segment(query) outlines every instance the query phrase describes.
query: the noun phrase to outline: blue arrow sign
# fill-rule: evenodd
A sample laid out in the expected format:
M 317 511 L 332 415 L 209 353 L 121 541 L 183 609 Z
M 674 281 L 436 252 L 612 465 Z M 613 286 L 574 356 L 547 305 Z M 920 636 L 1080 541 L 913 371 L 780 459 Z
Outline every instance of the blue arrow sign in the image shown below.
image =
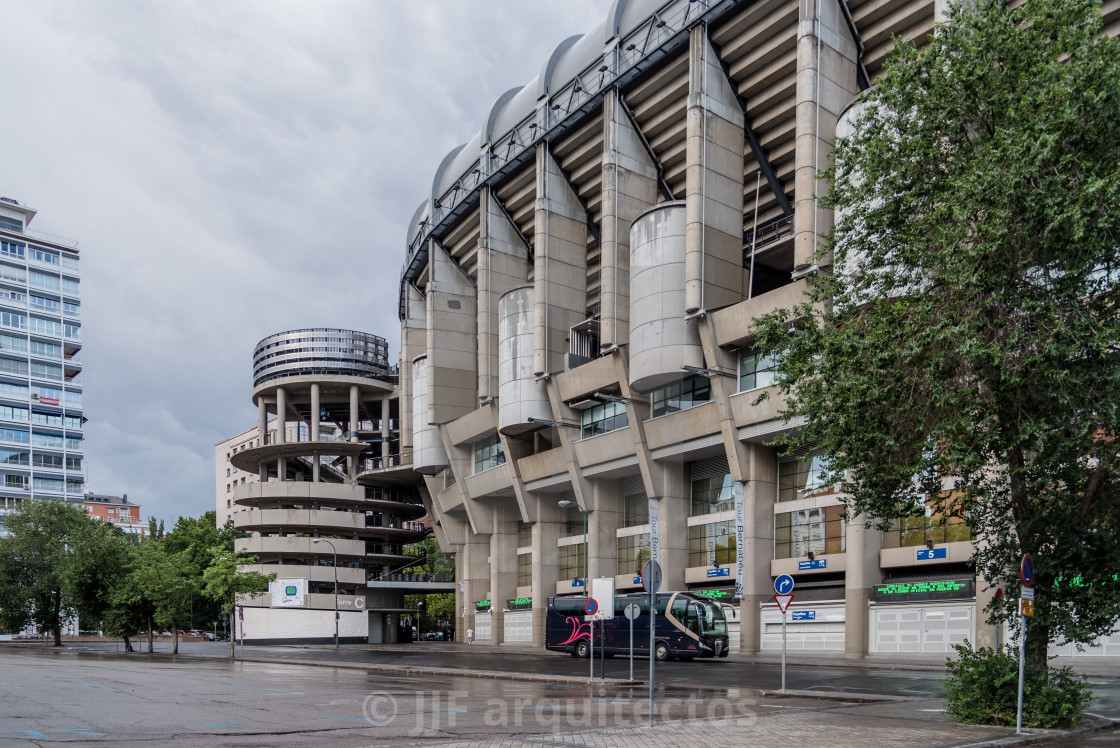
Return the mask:
M 795 585 L 793 577 L 787 574 L 781 574 L 775 580 L 774 585 L 774 589 L 777 594 L 783 595 L 792 593 Z

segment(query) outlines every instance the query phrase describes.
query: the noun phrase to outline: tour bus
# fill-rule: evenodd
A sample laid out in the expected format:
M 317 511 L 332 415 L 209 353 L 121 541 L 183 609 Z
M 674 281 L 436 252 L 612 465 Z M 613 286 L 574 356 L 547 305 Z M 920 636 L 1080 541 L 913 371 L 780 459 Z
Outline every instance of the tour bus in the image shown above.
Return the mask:
M 656 660 L 728 657 L 728 630 L 721 604 L 708 598 L 687 592 L 662 592 L 657 594 L 657 608 L 654 653 Z M 554 597 L 549 599 L 546 621 L 546 649 L 568 653 L 576 657 L 587 657 L 591 649 L 591 620 L 585 613 L 586 597 Z M 630 620 L 623 615 L 626 605 L 633 603 L 639 606 L 640 614 L 633 622 L 634 654 L 649 655 L 649 593 L 635 593 L 615 597 L 615 616 L 594 627 L 596 655 L 603 646 L 607 656 L 628 654 L 630 650 Z

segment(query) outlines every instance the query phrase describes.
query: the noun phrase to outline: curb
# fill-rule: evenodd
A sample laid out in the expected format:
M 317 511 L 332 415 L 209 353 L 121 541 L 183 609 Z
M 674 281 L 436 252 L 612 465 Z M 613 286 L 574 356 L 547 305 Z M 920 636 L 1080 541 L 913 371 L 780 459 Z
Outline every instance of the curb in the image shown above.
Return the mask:
M 1089 717 L 1092 723 L 1076 729 L 1068 731 L 1049 730 L 1036 728 L 1025 728 L 1023 734 L 961 745 L 959 748 L 1014 748 L 1020 746 L 1027 746 L 1067 739 L 1073 737 L 1101 732 L 1120 727 L 1120 721 L 1101 717 Z

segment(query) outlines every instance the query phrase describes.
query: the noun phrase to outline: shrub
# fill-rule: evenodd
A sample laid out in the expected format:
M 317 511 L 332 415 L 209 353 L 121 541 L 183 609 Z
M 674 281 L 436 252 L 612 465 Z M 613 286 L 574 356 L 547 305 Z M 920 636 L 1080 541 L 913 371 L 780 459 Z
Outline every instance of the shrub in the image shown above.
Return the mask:
M 986 647 L 974 652 L 967 641 L 962 645 L 955 646 L 960 659 L 947 662 L 948 676 L 944 686 L 949 714 L 958 722 L 974 724 L 1014 725 L 1016 720 L 1018 677 L 1018 649 L 1010 644 L 1002 653 Z M 1093 698 L 1087 683 L 1069 668 L 1032 668 L 1028 662 L 1024 675 L 1023 725 L 1029 727 L 1052 728 L 1068 728 L 1077 723 Z

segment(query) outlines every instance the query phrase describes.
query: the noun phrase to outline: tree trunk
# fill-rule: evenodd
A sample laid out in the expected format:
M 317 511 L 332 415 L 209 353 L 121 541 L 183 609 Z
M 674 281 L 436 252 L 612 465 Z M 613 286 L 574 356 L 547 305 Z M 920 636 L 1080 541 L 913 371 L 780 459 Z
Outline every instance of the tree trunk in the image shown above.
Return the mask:
M 230 634 L 229 638 L 230 648 L 230 657 L 232 660 L 235 656 L 235 650 L 234 646 L 235 638 L 235 620 L 232 611 L 229 615 L 229 628 Z
M 53 618 L 54 624 L 54 646 L 61 647 L 61 622 L 60 618 L 61 610 L 61 594 L 56 592 L 54 596 L 54 614 Z
M 129 636 L 124 636 L 123 639 L 125 646 L 125 651 L 131 653 L 129 652 L 134 652 Z
M 1027 667 L 1032 669 L 1036 668 L 1044 671 L 1049 668 L 1048 657 L 1049 629 L 1039 624 L 1032 625 L 1035 619 L 1028 617 L 1026 651 L 1025 651 Z
M 153 638 L 152 619 L 150 615 L 148 617 L 148 634 L 147 638 L 148 644 L 148 652 L 149 654 L 154 652 L 153 643 Z
M 172 620 L 171 623 L 172 629 L 173 645 L 172 654 L 178 654 L 178 648 L 179 642 L 177 624 L 175 620 Z

